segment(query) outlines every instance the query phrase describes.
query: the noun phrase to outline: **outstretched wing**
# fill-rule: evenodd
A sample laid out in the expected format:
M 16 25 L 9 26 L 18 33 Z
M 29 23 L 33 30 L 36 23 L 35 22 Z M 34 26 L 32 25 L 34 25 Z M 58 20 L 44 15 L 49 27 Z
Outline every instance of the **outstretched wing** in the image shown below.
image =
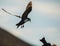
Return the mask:
M 31 12 L 32 8 L 32 2 L 30 1 L 27 6 L 25 11 L 24 12 L 22 16 L 22 19 L 26 19 L 29 13 Z
M 10 15 L 11 15 L 21 18 L 20 16 L 11 14 L 11 13 L 6 11 L 6 10 L 2 8 L 2 10 Z
M 4 9 L 2 8 L 3 11 L 11 15 L 12 15 L 12 14 L 8 12 Z
M 32 1 L 30 1 L 26 7 L 27 10 L 29 7 L 32 7 Z

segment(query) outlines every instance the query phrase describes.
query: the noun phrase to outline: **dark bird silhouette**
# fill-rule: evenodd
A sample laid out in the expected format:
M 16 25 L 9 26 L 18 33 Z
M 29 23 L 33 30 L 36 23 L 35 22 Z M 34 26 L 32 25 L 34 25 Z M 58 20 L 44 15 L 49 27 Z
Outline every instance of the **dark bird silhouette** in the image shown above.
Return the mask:
M 24 23 L 26 23 L 28 21 L 32 22 L 31 21 L 31 20 L 32 19 L 28 18 L 28 14 L 32 11 L 32 2 L 30 1 L 27 6 L 26 9 L 22 15 L 23 16 L 19 18 L 21 18 L 21 21 L 20 22 L 16 24 L 17 28 L 18 28 L 20 25 L 22 29 L 24 27 Z
M 32 10 L 32 1 L 30 1 L 27 6 L 26 9 L 22 15 L 22 17 L 18 16 L 19 15 L 14 15 L 8 12 L 4 9 L 2 8 L 3 11 L 11 15 L 15 16 L 22 19 L 21 20 L 20 22 L 16 24 L 17 28 L 18 28 L 20 25 L 22 29 L 24 27 L 24 23 L 27 23 L 25 22 L 30 21 L 31 23 L 31 19 L 27 17 L 29 16 L 28 15 Z
M 50 43 L 46 43 L 48 42 L 44 39 L 46 38 L 44 36 L 40 41 L 44 44 L 41 46 L 51 46 L 51 44 Z

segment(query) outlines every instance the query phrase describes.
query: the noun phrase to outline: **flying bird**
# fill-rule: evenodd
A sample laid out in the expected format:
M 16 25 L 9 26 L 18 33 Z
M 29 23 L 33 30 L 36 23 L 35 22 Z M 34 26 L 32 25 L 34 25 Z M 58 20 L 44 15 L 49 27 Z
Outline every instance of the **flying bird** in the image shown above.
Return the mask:
M 24 27 L 24 23 L 26 23 L 28 21 L 32 22 L 31 21 L 31 20 L 32 19 L 28 18 L 28 14 L 32 11 L 32 2 L 30 1 L 27 6 L 26 9 L 22 15 L 23 16 L 19 18 L 21 18 L 21 21 L 20 22 L 16 24 L 17 28 L 18 28 L 20 25 L 22 29 Z
M 2 8 L 3 11 L 11 15 L 15 16 L 22 19 L 21 20 L 20 22 L 16 24 L 17 28 L 18 28 L 20 25 L 22 29 L 24 27 L 24 23 L 27 23 L 25 22 L 30 21 L 31 23 L 31 19 L 27 17 L 29 16 L 28 15 L 32 10 L 32 1 L 30 1 L 26 7 L 26 9 L 22 15 L 22 17 L 17 15 L 14 15 L 8 12 L 4 9 Z

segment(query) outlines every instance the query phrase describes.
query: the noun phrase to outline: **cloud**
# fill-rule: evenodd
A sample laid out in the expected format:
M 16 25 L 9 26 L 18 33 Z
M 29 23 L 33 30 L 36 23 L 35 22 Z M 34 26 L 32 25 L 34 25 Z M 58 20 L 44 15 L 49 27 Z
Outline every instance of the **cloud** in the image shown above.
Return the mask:
M 40 2 L 34 2 L 33 5 L 33 9 L 39 12 L 41 12 L 49 14 L 58 14 L 56 15 L 60 14 L 59 11 L 59 4 L 52 3 Z
M 51 19 L 60 20 L 60 12 L 59 14 L 60 10 L 60 7 L 58 3 L 55 3 L 51 2 L 53 3 L 49 2 L 42 2 L 34 1 L 33 4 L 33 13 L 36 12 L 36 15 L 40 17 L 44 17 L 43 18 L 45 17 L 49 19 Z M 34 16 L 35 16 L 35 15 L 34 14 Z

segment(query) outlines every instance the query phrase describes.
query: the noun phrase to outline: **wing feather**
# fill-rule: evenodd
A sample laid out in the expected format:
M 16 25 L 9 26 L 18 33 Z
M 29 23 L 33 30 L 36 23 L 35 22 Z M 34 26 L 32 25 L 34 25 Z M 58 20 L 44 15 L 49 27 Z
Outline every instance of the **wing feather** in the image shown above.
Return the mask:
M 32 10 L 32 2 L 30 1 L 27 6 L 25 11 L 24 12 L 22 16 L 22 19 L 26 19 L 28 15 Z
M 11 15 L 21 18 L 20 16 L 11 14 L 11 13 L 2 8 L 2 10 L 10 15 Z

